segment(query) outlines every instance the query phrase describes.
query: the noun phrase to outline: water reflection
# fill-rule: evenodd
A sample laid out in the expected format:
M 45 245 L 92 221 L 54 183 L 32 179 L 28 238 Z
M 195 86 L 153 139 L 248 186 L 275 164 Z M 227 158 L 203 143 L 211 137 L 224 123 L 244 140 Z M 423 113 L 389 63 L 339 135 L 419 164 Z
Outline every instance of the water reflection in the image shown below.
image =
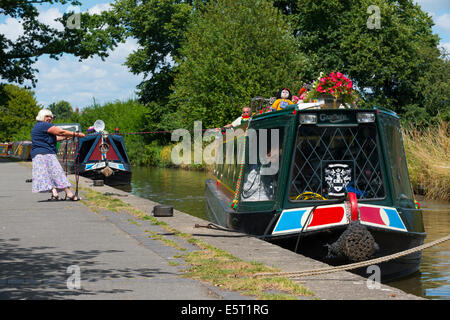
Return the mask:
M 420 273 L 406 279 L 389 284 L 416 295 L 431 299 L 450 299 L 450 242 L 444 242 L 439 245 L 427 249 L 423 251 L 420 269 Z M 430 201 L 422 201 L 423 217 L 427 237 L 425 243 L 439 239 L 450 234 L 450 206 L 448 202 Z
M 185 212 L 205 220 L 205 179 L 213 177 L 208 173 L 197 171 L 190 171 L 174 169 L 167 169 L 134 167 L 132 182 L 129 191 L 138 196 L 160 203 L 173 206 L 178 210 Z M 437 246 L 429 248 L 423 251 L 420 272 L 402 280 L 388 283 L 392 286 L 412 294 L 430 299 L 446 300 L 450 299 L 450 242 L 445 242 Z M 450 206 L 449 202 L 421 201 L 424 222 L 427 235 L 425 243 L 433 241 L 450 234 Z
M 122 190 L 128 191 L 138 196 L 163 204 L 172 206 L 176 209 L 190 214 L 200 218 L 205 219 L 205 180 L 212 177 L 210 174 L 203 171 L 194 171 L 166 168 L 165 169 L 157 168 L 133 167 L 133 174 L 130 188 L 121 187 Z

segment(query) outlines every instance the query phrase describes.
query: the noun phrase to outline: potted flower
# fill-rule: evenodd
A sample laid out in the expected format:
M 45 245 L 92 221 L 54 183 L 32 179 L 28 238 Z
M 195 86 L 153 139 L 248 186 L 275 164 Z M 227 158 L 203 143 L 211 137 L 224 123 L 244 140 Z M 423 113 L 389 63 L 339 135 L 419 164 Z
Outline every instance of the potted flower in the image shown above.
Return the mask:
M 304 100 L 306 102 L 317 100 L 323 100 L 326 106 L 336 108 L 342 104 L 347 105 L 351 105 L 358 99 L 355 90 L 354 91 L 352 81 L 341 73 L 332 71 L 328 76 L 323 76 L 322 72 L 317 81 L 314 82 L 311 89 L 307 94 Z

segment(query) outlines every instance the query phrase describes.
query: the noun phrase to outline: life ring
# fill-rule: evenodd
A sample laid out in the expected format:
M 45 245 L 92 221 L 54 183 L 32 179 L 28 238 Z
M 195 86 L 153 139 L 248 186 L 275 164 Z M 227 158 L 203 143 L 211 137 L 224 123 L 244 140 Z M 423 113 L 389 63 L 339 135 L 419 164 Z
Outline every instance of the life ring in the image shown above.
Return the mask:
M 347 197 L 347 199 L 350 203 L 351 221 L 356 221 L 359 219 L 358 208 L 357 197 L 355 193 L 353 192 L 348 192 Z

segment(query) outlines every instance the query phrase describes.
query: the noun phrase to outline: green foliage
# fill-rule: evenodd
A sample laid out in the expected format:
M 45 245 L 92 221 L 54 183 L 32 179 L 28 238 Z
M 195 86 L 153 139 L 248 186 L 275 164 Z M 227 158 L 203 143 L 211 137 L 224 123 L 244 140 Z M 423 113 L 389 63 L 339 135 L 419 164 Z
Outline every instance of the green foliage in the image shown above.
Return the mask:
M 209 2 L 204 9 L 196 12 L 186 34 L 186 39 L 175 61 L 179 64 L 171 97 L 173 103 L 177 106 L 185 125 L 191 126 L 194 120 L 202 120 L 204 128 L 219 127 L 229 123 L 241 113 L 242 104 L 249 104 L 252 98 L 257 95 L 268 96 L 274 95 L 280 87 L 288 87 L 298 90 L 301 74 L 305 71 L 306 61 L 300 53 L 298 43 L 293 36 L 285 17 L 270 2 L 249 0 L 241 1 L 231 0 Z
M 129 55 L 125 64 L 132 73 L 142 75 L 144 79 L 137 87 L 139 100 L 147 105 L 143 129 L 150 131 L 170 130 L 191 124 L 194 119 L 204 121 L 204 127 L 220 126 L 234 119 L 240 112 L 240 107 L 256 95 L 272 96 L 280 87 L 288 86 L 295 94 L 302 82 L 312 81 L 321 72 L 341 71 L 353 81 L 361 96 L 360 107 L 372 107 L 376 105 L 392 109 L 417 123 L 436 122 L 438 118 L 449 119 L 449 61 L 439 56 L 438 37 L 432 33 L 433 19 L 411 0 L 318 0 L 230 1 L 114 0 L 111 10 L 95 15 L 81 14 L 81 29 L 66 29 L 60 32 L 38 23 L 36 10 L 31 2 L 12 3 L 0 0 L 2 13 L 24 19 L 26 26 L 24 34 L 16 43 L 4 41 L 3 56 L 0 52 L 5 78 L 17 81 L 33 78 L 32 59 L 44 53 L 56 58 L 64 52 L 72 53 L 82 59 L 95 55 L 106 57 L 109 50 L 128 37 L 136 38 L 140 47 Z M 380 9 L 380 28 L 369 28 L 367 23 L 373 13 L 366 9 L 374 5 Z M 161 144 L 168 141 L 167 135 L 158 135 Z M 66 14 L 60 21 L 65 24 L 70 14 Z
M 52 112 L 56 119 L 70 119 L 72 115 L 73 111 L 71 104 L 66 101 L 62 100 L 55 103 L 50 104 L 49 107 L 50 111 Z
M 154 141 L 153 141 L 149 144 L 145 145 L 143 152 L 142 163 L 149 166 L 157 166 L 160 164 L 161 152 L 162 148 L 155 139 Z
M 318 73 L 322 71 L 326 73 L 335 70 L 345 73 L 356 83 L 363 99 L 359 106 L 372 107 L 376 105 L 391 109 L 418 123 L 423 123 L 430 118 L 437 117 L 438 113 L 448 116 L 449 86 L 450 81 L 448 61 L 439 57 L 440 53 L 437 47 L 439 40 L 432 32 L 433 21 L 431 17 L 410 0 L 395 1 L 381 0 L 299 0 L 298 5 L 298 13 L 295 27 L 298 31 L 298 38 L 303 44 L 302 48 L 312 64 L 312 68 Z M 380 28 L 368 28 L 368 21 L 375 12 L 368 10 L 370 5 L 376 5 L 380 11 Z M 439 81 L 432 80 L 438 77 Z
M 36 117 L 40 109 L 35 99 L 34 94 L 31 90 L 18 87 L 10 84 L 0 85 L 0 141 L 25 140 L 31 140 L 30 132 Z
M 182 127 L 183 125 L 180 112 L 175 112 L 176 106 L 162 103 L 151 102 L 151 103 L 146 104 L 145 124 L 143 129 L 148 132 L 158 132 L 154 134 L 150 134 L 146 135 L 146 141 L 157 139 L 160 144 L 166 144 L 170 142 L 170 132 L 177 129 Z
M 178 54 L 180 42 L 184 37 L 186 27 L 193 9 L 192 1 L 151 0 L 147 1 L 127 0 L 118 0 L 112 5 L 113 9 L 108 13 L 113 17 L 118 18 L 120 23 L 116 25 L 119 29 L 122 25 L 127 31 L 126 36 L 132 36 L 138 40 L 140 48 L 129 55 L 125 64 L 135 74 L 143 74 L 145 79 L 138 87 L 138 94 L 142 103 L 157 102 L 166 103 L 170 92 L 170 86 L 173 82 L 173 75 L 172 71 L 173 63 L 172 57 Z
M 434 48 L 424 47 L 420 48 L 420 60 L 424 70 L 418 74 L 417 80 L 414 84 L 416 89 L 413 95 L 414 101 L 403 107 L 402 111 L 405 122 L 413 118 L 416 125 L 437 125 L 443 122 L 450 122 L 450 61 L 447 56 L 442 56 L 442 59 L 437 58 L 437 54 Z
M 106 126 L 105 130 L 109 132 L 114 132 L 115 128 L 119 128 L 120 133 L 130 133 L 141 132 L 144 125 L 144 121 L 146 112 L 146 108 L 136 100 L 129 100 L 127 101 L 119 101 L 108 103 L 102 105 L 94 104 L 84 109 L 78 120 L 85 132 L 89 126 L 93 125 L 95 121 L 100 119 L 104 121 Z M 124 137 L 129 158 L 133 163 L 138 164 L 142 162 L 143 154 L 145 147 L 144 135 L 129 134 L 125 134 Z

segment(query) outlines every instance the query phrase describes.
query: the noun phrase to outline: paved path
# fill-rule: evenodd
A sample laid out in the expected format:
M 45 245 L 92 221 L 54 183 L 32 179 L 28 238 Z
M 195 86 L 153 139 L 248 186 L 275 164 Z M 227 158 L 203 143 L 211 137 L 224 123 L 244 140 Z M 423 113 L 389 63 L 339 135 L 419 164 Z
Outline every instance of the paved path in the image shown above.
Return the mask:
M 31 184 L 24 181 L 32 177 L 29 163 L 0 162 L 0 299 L 195 299 L 246 299 L 238 294 L 212 288 L 197 281 L 180 277 L 180 268 L 169 263 L 177 252 L 174 248 L 163 245 L 159 240 L 151 240 L 142 230 L 157 227 L 149 225 L 136 229 L 138 225 L 126 214 L 113 214 L 109 212 L 94 213 L 81 203 L 68 201 L 48 202 L 49 194 L 31 194 Z M 81 289 L 77 289 L 76 279 L 79 270 Z
M 147 230 L 164 233 L 162 229 L 144 220 L 137 220 L 125 213 L 113 213 L 105 211 L 94 213 L 81 203 L 68 201 L 46 202 L 48 194 L 31 194 L 31 184 L 24 181 L 32 177 L 29 163 L 4 162 L 0 161 L 0 299 L 168 299 L 209 300 L 226 299 L 244 300 L 249 298 L 238 293 L 225 291 L 193 280 L 181 277 L 183 265 L 175 266 L 172 262 L 182 262 L 174 258 L 180 251 L 148 237 Z M 205 221 L 174 209 L 174 217 L 157 218 L 178 230 L 189 234 L 246 261 L 256 261 L 288 271 L 308 270 L 323 267 L 327 265 L 258 239 L 233 233 L 193 227 L 197 224 L 206 225 Z M 348 272 L 336 273 L 302 278 L 299 282 L 315 293 L 314 299 L 365 300 L 399 300 L 422 299 L 385 285 L 377 289 L 369 289 L 364 278 Z M 156 203 L 107 186 L 93 188 L 90 180 L 80 177 L 80 185 L 118 198 L 149 214 Z M 77 275 L 72 270 L 80 271 L 81 289 L 70 289 L 66 283 Z M 179 243 L 187 250 L 194 250 L 192 246 L 187 243 Z M 174 241 L 183 241 L 178 236 Z M 77 284 L 69 281 L 69 285 Z

